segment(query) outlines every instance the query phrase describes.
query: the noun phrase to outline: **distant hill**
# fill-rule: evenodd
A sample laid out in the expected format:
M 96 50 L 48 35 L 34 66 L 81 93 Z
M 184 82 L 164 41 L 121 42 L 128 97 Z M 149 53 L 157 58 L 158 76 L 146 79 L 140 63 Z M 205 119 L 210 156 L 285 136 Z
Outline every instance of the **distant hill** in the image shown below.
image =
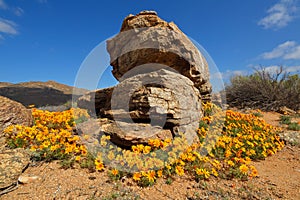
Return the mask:
M 4 96 L 11 99 L 19 102 L 26 106 L 33 105 L 37 107 L 50 106 L 58 106 L 66 103 L 72 100 L 72 95 L 74 90 L 74 97 L 77 98 L 89 91 L 85 89 L 76 88 L 64 84 L 58 83 L 54 81 L 41 82 L 37 81 L 31 81 L 29 82 L 25 82 L 16 84 L 4 82 L 0 82 L 0 96 Z

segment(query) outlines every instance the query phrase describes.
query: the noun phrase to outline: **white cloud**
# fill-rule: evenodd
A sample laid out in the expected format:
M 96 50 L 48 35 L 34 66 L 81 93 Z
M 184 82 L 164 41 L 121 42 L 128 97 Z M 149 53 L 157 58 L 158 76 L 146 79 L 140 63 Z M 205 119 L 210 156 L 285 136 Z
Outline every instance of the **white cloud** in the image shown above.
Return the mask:
M 293 72 L 298 72 L 299 74 L 300 70 L 300 66 L 289 66 L 291 67 L 286 67 L 285 71 L 288 72 L 295 73 Z
M 268 15 L 261 19 L 258 23 L 258 25 L 262 26 L 266 29 L 273 28 L 278 29 L 287 26 L 289 22 L 290 22 L 295 18 L 295 14 L 297 10 L 297 7 L 295 6 L 296 2 L 296 0 L 280 0 L 280 2 L 276 4 L 269 9 L 267 10 Z
M 0 9 L 7 9 L 8 8 L 5 2 L 3 1 L 5 0 L 0 0 Z
M 18 33 L 16 29 L 16 24 L 12 21 L 1 18 L 0 19 L 0 32 L 11 35 L 16 35 Z
M 212 77 L 209 79 L 221 79 L 225 81 L 223 82 L 226 82 L 231 78 L 235 76 L 242 75 L 246 75 L 247 73 L 247 71 L 243 70 L 228 70 L 224 72 L 217 72 L 213 74 L 209 75 Z
M 295 65 L 297 66 L 283 66 L 283 72 L 292 73 L 299 73 L 300 71 L 300 64 L 299 66 Z M 276 65 L 272 65 L 270 66 L 263 66 L 263 69 L 267 72 L 275 73 L 279 71 L 281 67 L 282 66 Z M 254 69 L 258 69 L 256 70 L 261 71 L 261 66 L 256 66 L 254 67 L 252 68 Z
M 283 66 L 283 72 L 292 73 L 299 73 L 300 71 L 300 66 Z M 275 73 L 279 71 L 281 67 L 282 66 L 275 65 L 273 66 L 264 67 L 264 71 L 265 70 L 268 72 L 275 72 Z
M 280 66 L 276 65 L 272 66 L 263 67 L 263 68 L 266 72 L 273 73 L 274 73 L 280 70 Z M 263 71 L 261 70 L 260 69 L 259 67 L 258 67 L 255 69 L 259 69 L 258 71 Z
M 221 80 L 225 83 L 229 83 L 231 78 L 237 76 L 246 76 L 252 74 L 257 70 L 254 69 L 260 70 L 262 66 L 252 65 L 251 66 L 252 69 L 246 70 L 228 70 L 224 72 L 217 72 L 213 74 L 211 74 L 211 80 L 213 84 L 215 80 Z M 300 65 L 295 65 L 297 66 L 283 66 L 283 70 L 288 73 L 295 74 L 300 73 Z M 280 70 L 280 66 L 276 65 L 272 65 L 270 66 L 263 66 L 264 70 L 265 70 L 268 72 L 275 73 Z
M 286 59 L 300 59 L 300 45 L 298 45 L 298 46 L 294 48 L 289 52 L 285 55 L 284 56 L 283 58 Z
M 265 59 L 271 59 L 278 58 L 283 56 L 290 51 L 292 51 L 290 50 L 296 46 L 296 42 L 294 41 L 287 41 L 283 43 L 274 48 L 272 51 L 263 53 L 262 56 Z
M 14 14 L 18 16 L 22 16 L 24 14 L 24 10 L 22 8 L 18 7 L 17 7 L 13 9 Z
M 294 41 L 287 41 L 283 43 L 274 48 L 272 51 L 261 54 L 261 57 L 264 59 L 270 59 L 281 58 L 286 60 L 291 59 L 300 59 L 300 45 L 298 44 Z

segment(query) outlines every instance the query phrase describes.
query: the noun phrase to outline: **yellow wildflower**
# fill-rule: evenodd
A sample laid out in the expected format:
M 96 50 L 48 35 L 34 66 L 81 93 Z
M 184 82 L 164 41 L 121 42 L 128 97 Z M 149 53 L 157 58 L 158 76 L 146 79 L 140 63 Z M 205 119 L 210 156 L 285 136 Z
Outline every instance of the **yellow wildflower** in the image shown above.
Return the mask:
M 133 180 L 138 181 L 141 179 L 141 173 L 137 172 L 136 171 L 133 175 Z
M 152 170 L 150 171 L 147 173 L 146 172 L 146 176 L 149 182 L 154 182 L 155 178 L 156 178 L 155 175 L 156 175 L 155 171 Z
M 111 169 L 111 174 L 115 176 L 117 176 L 119 172 L 117 169 L 113 169 L 112 171 Z
M 183 170 L 182 166 L 176 166 L 175 169 L 176 174 L 178 174 L 180 176 L 184 175 L 184 168 Z
M 247 173 L 249 169 L 245 164 L 242 164 L 239 168 L 239 169 L 243 174 L 247 174 Z

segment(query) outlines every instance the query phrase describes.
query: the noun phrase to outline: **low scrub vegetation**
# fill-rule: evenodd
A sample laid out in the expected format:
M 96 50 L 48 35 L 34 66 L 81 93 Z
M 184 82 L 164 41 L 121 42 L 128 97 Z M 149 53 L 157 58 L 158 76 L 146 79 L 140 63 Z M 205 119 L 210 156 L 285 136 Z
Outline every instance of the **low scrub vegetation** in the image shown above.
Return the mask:
M 283 115 L 280 118 L 280 123 L 283 124 L 287 125 L 287 129 L 289 130 L 298 131 L 300 130 L 300 125 L 296 122 L 292 122 L 292 118 L 291 116 Z
M 298 74 L 292 75 L 288 73 L 281 67 L 277 70 L 271 71 L 266 68 L 261 67 L 260 69 L 255 69 L 255 73 L 247 76 L 240 75 L 232 77 L 230 84 L 226 86 L 226 96 L 227 102 L 230 106 L 234 107 L 243 108 L 249 107 L 250 108 L 256 108 L 264 110 L 270 110 L 277 111 L 281 107 L 285 106 L 296 111 L 300 109 L 300 78 Z

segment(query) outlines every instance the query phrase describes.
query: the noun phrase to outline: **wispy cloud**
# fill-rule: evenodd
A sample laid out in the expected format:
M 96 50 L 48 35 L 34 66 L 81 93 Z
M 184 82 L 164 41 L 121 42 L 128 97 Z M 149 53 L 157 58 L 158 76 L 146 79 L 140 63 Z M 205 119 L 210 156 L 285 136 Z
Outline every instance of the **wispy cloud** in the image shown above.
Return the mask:
M 13 9 L 13 13 L 17 16 L 22 16 L 24 14 L 24 10 L 22 8 L 18 7 L 17 7 Z
M 252 67 L 252 69 L 247 70 L 249 71 L 243 70 L 228 70 L 224 72 L 219 72 L 212 74 L 211 75 L 211 79 L 222 79 L 224 83 L 228 83 L 232 77 L 239 76 L 246 76 L 254 73 L 256 68 L 257 69 L 259 70 L 261 66 L 251 65 Z M 300 65 L 296 65 L 294 66 L 283 66 L 284 72 L 295 74 L 296 73 L 300 73 Z M 273 72 L 279 71 L 281 66 L 277 65 L 272 65 L 270 66 L 264 66 L 264 70 L 265 70 L 272 73 Z
M 17 24 L 15 22 L 8 19 L 5 19 L 0 17 L 0 41 L 6 40 L 5 39 L 6 36 L 14 35 L 18 34 L 17 28 Z M 24 14 L 24 10 L 22 8 L 18 7 L 8 6 L 10 5 L 6 4 L 4 0 L 0 0 L 0 9 L 5 10 L 14 14 L 17 16 L 21 16 Z
M 248 72 L 244 70 L 228 70 L 224 72 L 217 72 L 213 74 L 209 75 L 211 76 L 211 79 L 221 79 L 225 82 L 226 82 L 231 78 L 235 76 L 242 75 L 246 75 Z
M 272 51 L 261 54 L 261 57 L 264 59 L 270 59 L 281 58 L 286 60 L 291 59 L 300 59 L 300 45 L 298 44 L 294 41 L 287 41 L 283 43 L 274 48 Z
M 24 14 L 24 10 L 22 8 L 18 7 L 12 7 L 5 3 L 4 0 L 0 0 L 0 9 L 9 11 L 10 12 L 11 12 L 17 16 L 22 16 Z
M 18 32 L 16 28 L 17 25 L 12 21 L 6 19 L 0 18 L 0 33 L 4 33 L 10 35 L 16 35 Z
M 5 0 L 0 0 L 0 9 L 7 9 L 8 7 L 4 1 Z
M 298 10 L 296 6 L 296 0 L 280 0 L 280 2 L 274 5 L 270 8 L 269 8 L 267 12 L 267 16 L 266 16 L 259 21 L 258 24 L 259 25 L 266 29 L 275 28 L 273 29 L 278 29 L 287 26 L 289 22 L 290 22 L 295 18 L 295 14 Z
M 283 71 L 289 73 L 299 73 L 300 71 L 300 66 L 285 66 L 287 67 L 283 67 Z M 275 65 L 273 66 L 269 66 L 264 68 L 266 71 L 271 72 L 275 72 L 280 70 L 281 66 Z
M 294 73 L 295 72 L 299 73 L 300 71 L 300 66 L 289 66 L 291 67 L 287 67 L 285 70 L 288 72 Z
M 47 3 L 49 1 L 45 0 L 37 0 L 38 3 Z

